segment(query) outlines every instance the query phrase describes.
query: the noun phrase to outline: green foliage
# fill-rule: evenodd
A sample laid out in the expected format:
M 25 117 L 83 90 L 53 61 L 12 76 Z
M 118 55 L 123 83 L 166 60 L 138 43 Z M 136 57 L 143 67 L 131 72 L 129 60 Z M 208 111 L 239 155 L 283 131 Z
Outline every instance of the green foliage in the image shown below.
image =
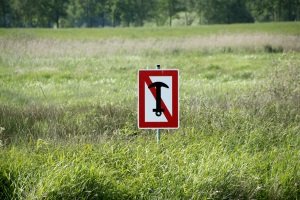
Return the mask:
M 282 53 L 283 52 L 283 48 L 281 47 L 279 47 L 275 48 L 277 47 L 272 47 L 272 46 L 268 44 L 264 46 L 264 48 L 265 52 L 272 53 L 280 53 L 278 52 Z
M 219 1 L 221 0 L 203 0 L 201 1 L 200 2 L 200 13 L 204 16 L 206 23 L 212 24 L 219 23 L 225 23 L 227 24 L 240 22 L 254 22 L 253 18 L 249 12 L 246 7 L 245 1 L 239 0 L 230 0 L 232 1 L 225 0 Z
M 299 10 L 300 2 L 297 0 L 257 0 L 255 1 L 249 1 L 248 4 L 254 18 L 259 21 L 282 21 L 299 20 L 300 14 Z
M 73 0 L 69 1 L 61 0 L 0 0 L 0 27 L 73 27 L 136 26 L 142 26 L 145 24 L 156 24 L 156 26 L 167 25 L 172 26 L 174 19 L 179 18 L 185 22 L 185 26 L 199 23 L 205 24 L 241 23 L 259 21 L 294 21 L 299 20 L 299 13 L 300 5 L 298 0 L 260 0 L 258 1 L 238 0 L 158 0 Z M 181 17 L 180 13 L 185 13 Z
M 4 200 L 12 199 L 14 196 L 14 188 L 13 190 L 12 184 L 10 179 L 11 178 L 6 176 L 11 176 L 6 173 L 8 172 L 3 171 L 2 167 L 0 170 L 1 170 L 0 175 L 0 198 Z
M 299 32 L 298 23 L 205 26 L 205 28 L 114 29 L 30 30 L 0 30 L 0 142 L 0 199 L 297 199 L 300 195 L 299 157 L 300 105 L 300 56 L 297 44 Z M 137 71 L 141 68 L 154 67 L 157 62 L 164 68 L 178 68 L 180 72 L 180 128 L 176 130 L 162 130 L 161 143 L 157 146 L 153 130 L 137 130 Z M 193 46 L 204 41 L 209 41 L 206 46 Z M 251 31 L 263 33 L 249 38 Z

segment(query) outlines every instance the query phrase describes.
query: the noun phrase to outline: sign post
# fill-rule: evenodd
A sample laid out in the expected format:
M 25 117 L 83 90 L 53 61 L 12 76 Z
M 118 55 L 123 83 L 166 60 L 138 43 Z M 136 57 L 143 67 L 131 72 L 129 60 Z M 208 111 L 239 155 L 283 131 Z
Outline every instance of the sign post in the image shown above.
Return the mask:
M 159 144 L 160 140 L 160 129 L 158 129 L 157 128 L 156 133 L 157 144 Z M 156 68 L 157 68 L 158 71 L 160 69 L 160 65 L 158 63 Z
M 175 69 L 171 69 L 161 70 L 160 65 L 156 65 L 156 69 L 148 70 L 141 69 L 138 73 L 138 127 L 141 129 L 156 129 L 156 134 L 157 144 L 160 140 L 160 129 L 177 129 L 179 126 L 179 81 L 178 83 L 179 75 L 179 71 Z

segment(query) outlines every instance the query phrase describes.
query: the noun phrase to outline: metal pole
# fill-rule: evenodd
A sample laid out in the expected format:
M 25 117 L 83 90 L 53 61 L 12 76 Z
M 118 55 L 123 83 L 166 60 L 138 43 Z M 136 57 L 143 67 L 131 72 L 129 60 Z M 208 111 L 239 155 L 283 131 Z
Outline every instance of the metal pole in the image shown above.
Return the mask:
M 160 140 L 160 129 L 158 129 L 157 128 L 156 133 L 157 144 L 159 144 Z M 158 63 L 156 67 L 158 69 L 160 69 L 160 65 Z
M 157 128 L 156 133 L 157 144 L 159 144 L 160 140 L 160 129 L 158 129 Z

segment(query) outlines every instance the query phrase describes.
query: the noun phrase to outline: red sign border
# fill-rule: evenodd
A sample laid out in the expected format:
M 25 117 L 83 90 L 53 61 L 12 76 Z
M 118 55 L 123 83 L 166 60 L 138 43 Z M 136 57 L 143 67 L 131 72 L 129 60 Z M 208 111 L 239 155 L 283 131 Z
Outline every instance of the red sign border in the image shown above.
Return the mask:
M 164 70 L 156 69 L 142 69 L 138 71 L 138 128 L 141 129 L 178 129 L 179 127 L 179 70 L 177 69 L 162 69 Z M 176 112 L 172 112 L 172 119 L 167 122 L 146 122 L 145 119 L 145 80 L 146 79 L 142 77 L 146 77 L 149 76 L 172 76 L 172 86 L 173 90 L 177 90 L 177 94 L 172 93 L 172 110 Z

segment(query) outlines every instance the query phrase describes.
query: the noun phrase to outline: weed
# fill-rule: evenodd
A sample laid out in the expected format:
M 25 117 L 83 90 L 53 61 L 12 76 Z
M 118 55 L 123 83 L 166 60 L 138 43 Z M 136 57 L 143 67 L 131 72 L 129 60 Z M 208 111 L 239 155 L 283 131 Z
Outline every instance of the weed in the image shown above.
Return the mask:
M 0 148 L 4 146 L 4 132 L 5 128 L 1 127 L 0 128 Z
M 282 53 L 283 51 L 283 47 L 279 46 L 280 47 L 272 47 L 272 46 L 268 44 L 264 46 L 264 51 L 268 53 Z

